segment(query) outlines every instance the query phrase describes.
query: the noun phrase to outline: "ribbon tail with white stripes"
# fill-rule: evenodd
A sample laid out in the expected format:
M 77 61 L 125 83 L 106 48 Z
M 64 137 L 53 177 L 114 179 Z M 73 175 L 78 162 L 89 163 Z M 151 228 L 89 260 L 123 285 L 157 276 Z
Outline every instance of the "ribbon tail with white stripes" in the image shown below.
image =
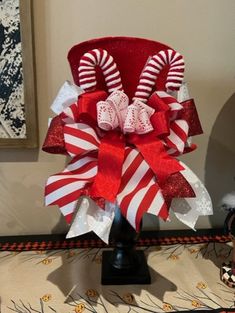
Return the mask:
M 146 212 L 153 214 L 157 216 L 165 216 L 166 204 L 163 197 L 162 193 L 158 185 L 155 180 L 154 175 L 152 171 L 149 166 L 143 158 L 141 154 L 135 149 L 127 148 L 122 173 L 122 179 L 121 188 L 117 197 L 117 202 L 120 208 L 123 215 L 134 228 L 139 232 L 142 217 Z
M 92 182 L 97 172 L 97 156 L 91 154 L 87 154 L 87 155 L 74 158 L 68 165 L 64 171 L 56 175 L 50 176 L 46 184 L 45 193 L 45 205 L 58 205 L 62 213 L 65 217 L 67 222 L 70 223 L 71 221 L 79 199 L 87 185 Z

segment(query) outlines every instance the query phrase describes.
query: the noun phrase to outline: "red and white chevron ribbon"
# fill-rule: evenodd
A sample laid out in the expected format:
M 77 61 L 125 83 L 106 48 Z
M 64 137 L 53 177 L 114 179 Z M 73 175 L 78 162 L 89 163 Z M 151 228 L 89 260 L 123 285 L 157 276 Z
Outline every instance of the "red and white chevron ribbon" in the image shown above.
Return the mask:
M 97 85 L 96 76 L 96 71 L 95 66 L 99 66 L 102 70 L 107 88 L 109 93 L 113 92 L 115 90 L 123 90 L 121 80 L 120 73 L 115 62 L 113 58 L 106 50 L 100 48 L 98 49 L 94 49 L 86 53 L 81 57 L 79 66 L 78 70 L 80 87 L 87 92 L 95 90 Z
M 166 89 L 177 90 L 179 89 L 182 83 L 184 75 L 184 69 L 185 67 L 183 57 L 177 52 L 173 50 L 170 49 L 166 50 L 162 50 L 151 58 L 147 63 L 140 77 L 139 85 L 138 86 L 134 98 L 137 98 L 146 103 L 151 93 L 156 82 L 158 76 L 162 69 L 169 65 L 169 70 L 167 75 L 166 84 Z

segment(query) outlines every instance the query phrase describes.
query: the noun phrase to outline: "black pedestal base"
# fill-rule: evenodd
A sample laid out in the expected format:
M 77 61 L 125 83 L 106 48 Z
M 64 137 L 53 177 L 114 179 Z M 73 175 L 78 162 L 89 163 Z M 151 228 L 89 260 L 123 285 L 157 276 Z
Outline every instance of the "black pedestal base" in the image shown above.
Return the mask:
M 135 251 L 138 261 L 136 267 L 128 270 L 116 269 L 112 266 L 110 262 L 113 251 L 103 251 L 102 260 L 102 266 L 101 281 L 102 285 L 116 285 L 139 284 L 151 284 L 151 278 L 145 255 L 143 251 L 139 250 L 140 251 Z

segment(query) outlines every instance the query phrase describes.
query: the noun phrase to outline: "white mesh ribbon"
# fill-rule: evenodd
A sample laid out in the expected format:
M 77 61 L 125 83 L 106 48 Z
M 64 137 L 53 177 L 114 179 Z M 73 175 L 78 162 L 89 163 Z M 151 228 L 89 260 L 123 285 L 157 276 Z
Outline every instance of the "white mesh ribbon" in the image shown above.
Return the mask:
M 83 93 L 84 92 L 81 88 L 74 84 L 68 81 L 65 81 L 63 85 L 61 87 L 56 97 L 51 106 L 51 110 L 58 115 L 66 108 L 72 104 L 73 103 L 77 101 L 79 95 Z
M 194 229 L 196 223 L 199 217 L 200 216 L 213 215 L 213 209 L 211 199 L 209 194 L 202 182 L 199 179 L 183 162 L 180 162 L 184 169 L 181 173 L 186 179 L 190 184 L 194 191 L 196 196 L 195 198 L 190 198 L 180 199 L 174 198 L 172 202 L 171 207 L 176 216 L 180 221 L 188 226 L 193 229 Z
M 189 91 L 188 89 L 187 82 L 183 82 L 177 94 L 177 99 L 180 104 L 182 102 L 190 99 Z
M 103 241 L 108 244 L 109 240 L 109 236 L 112 224 L 114 218 L 115 204 L 110 203 L 106 202 L 105 208 L 104 210 L 98 207 L 91 199 L 83 198 L 80 206 L 74 218 L 66 238 L 70 238 L 75 237 L 92 231 Z

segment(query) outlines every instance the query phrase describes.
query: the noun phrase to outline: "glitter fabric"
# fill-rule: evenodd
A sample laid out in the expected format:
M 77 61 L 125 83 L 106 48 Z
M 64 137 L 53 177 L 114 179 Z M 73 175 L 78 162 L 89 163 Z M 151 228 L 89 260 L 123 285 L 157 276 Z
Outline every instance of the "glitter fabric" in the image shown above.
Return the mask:
M 49 153 L 56 154 L 63 154 L 67 155 L 67 153 L 65 149 L 65 145 L 63 131 L 63 123 L 60 117 L 61 116 L 57 116 L 52 119 L 52 120 L 43 145 L 42 150 Z
M 174 198 L 195 197 L 195 193 L 192 188 L 192 187 L 189 183 L 180 172 L 177 172 L 168 177 L 164 184 L 161 186 L 164 197 Z
M 198 115 L 195 105 L 194 100 L 192 99 L 190 99 L 183 102 L 181 102 L 181 104 L 183 107 L 183 109 L 179 118 L 182 118 L 187 121 L 187 122 L 189 126 L 189 136 L 193 136 L 198 135 L 203 133 L 203 132 Z

